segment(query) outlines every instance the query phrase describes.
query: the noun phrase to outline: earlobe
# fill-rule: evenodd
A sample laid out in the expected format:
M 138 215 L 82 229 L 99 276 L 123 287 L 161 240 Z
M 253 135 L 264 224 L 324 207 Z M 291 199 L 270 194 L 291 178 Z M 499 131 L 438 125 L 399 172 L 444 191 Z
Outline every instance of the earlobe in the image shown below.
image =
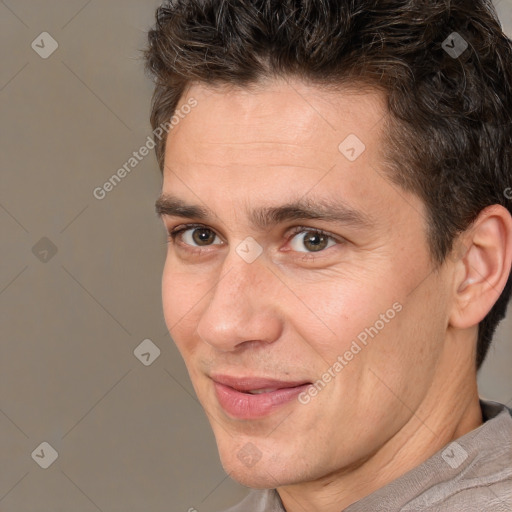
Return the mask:
M 508 210 L 499 205 L 492 205 L 481 212 L 476 220 L 466 232 L 460 236 L 464 238 L 464 244 L 467 248 L 464 255 L 455 263 L 456 269 L 454 288 L 454 302 L 450 320 L 452 326 L 460 328 L 468 328 L 479 324 L 491 309 L 501 294 L 506 284 L 511 271 L 512 259 L 512 218 Z

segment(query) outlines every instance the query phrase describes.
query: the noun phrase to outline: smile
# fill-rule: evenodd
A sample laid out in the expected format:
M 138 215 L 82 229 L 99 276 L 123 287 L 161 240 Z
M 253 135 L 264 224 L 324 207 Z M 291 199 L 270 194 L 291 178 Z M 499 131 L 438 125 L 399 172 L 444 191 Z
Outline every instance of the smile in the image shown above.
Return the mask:
M 226 414 L 232 418 L 249 420 L 261 418 L 267 416 L 291 402 L 302 392 L 306 390 L 312 383 L 302 381 L 290 382 L 261 378 L 239 378 L 224 376 L 216 376 L 212 378 L 217 400 Z

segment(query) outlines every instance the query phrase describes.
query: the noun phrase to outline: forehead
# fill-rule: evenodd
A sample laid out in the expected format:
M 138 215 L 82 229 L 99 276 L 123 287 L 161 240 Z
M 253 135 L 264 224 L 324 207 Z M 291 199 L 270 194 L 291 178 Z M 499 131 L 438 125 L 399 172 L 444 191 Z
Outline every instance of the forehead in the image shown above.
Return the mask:
M 168 151 L 185 146 L 194 145 L 196 160 L 204 156 L 223 158 L 229 164 L 231 159 L 260 160 L 271 158 L 275 164 L 296 162 L 304 158 L 308 152 L 320 152 L 333 158 L 339 156 L 338 145 L 351 133 L 364 140 L 368 149 L 376 149 L 377 131 L 373 130 L 385 114 L 385 102 L 383 94 L 376 91 L 357 93 L 352 89 L 334 91 L 318 86 L 305 84 L 299 81 L 290 79 L 265 82 L 247 89 L 231 87 L 218 87 L 214 89 L 202 84 L 194 84 L 179 103 L 185 103 L 191 96 L 197 100 L 197 107 L 169 134 L 167 146 Z
M 199 84 L 193 85 L 181 100 L 182 105 L 193 97 L 198 103 L 169 134 L 165 155 L 163 193 L 182 198 L 189 204 L 202 204 L 221 216 L 240 219 L 241 213 L 260 207 L 274 207 L 306 198 L 316 203 L 326 197 L 331 203 L 338 199 L 350 208 L 369 213 L 372 218 L 380 218 L 382 223 L 395 222 L 398 217 L 411 214 L 411 207 L 419 214 L 422 207 L 414 196 L 404 201 L 405 191 L 397 192 L 396 185 L 390 183 L 383 169 L 382 129 L 386 115 L 385 98 L 379 91 L 328 90 L 296 81 L 274 81 L 251 89 L 229 88 L 212 88 Z

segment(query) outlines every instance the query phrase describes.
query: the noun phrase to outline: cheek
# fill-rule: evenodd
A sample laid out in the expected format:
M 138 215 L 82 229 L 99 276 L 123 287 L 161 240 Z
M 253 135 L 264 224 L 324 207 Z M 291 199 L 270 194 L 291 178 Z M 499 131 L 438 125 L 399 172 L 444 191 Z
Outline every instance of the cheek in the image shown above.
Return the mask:
M 171 264 L 168 259 L 164 267 L 162 278 L 162 297 L 163 311 L 165 322 L 170 333 L 178 348 L 182 349 L 182 340 L 189 338 L 191 334 L 197 325 L 197 321 L 202 303 L 201 301 L 208 289 L 208 285 L 203 285 L 204 279 L 200 275 L 182 272 L 178 271 L 175 264 Z
M 312 341 L 328 361 L 334 360 L 351 346 L 352 341 L 370 339 L 369 331 L 374 334 L 376 327 L 379 332 L 385 331 L 398 314 L 399 305 L 392 306 L 400 300 L 400 290 L 389 285 L 378 285 L 379 281 L 373 276 L 360 275 L 357 279 L 352 276 L 308 285 L 307 293 L 302 293 L 300 297 L 310 312 L 303 308 L 306 314 L 294 317 L 299 319 L 303 335 Z M 379 316 L 384 314 L 384 320 Z

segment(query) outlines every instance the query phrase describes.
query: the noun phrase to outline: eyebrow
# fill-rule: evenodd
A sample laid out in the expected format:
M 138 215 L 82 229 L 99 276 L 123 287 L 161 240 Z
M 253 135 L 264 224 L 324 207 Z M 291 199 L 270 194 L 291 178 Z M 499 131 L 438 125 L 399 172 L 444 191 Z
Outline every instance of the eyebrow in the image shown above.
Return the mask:
M 370 216 L 364 212 L 350 207 L 339 200 L 334 201 L 327 199 L 318 200 L 301 199 L 278 206 L 259 207 L 249 212 L 249 219 L 252 225 L 263 230 L 287 221 L 300 220 L 321 220 L 334 222 L 359 228 L 370 228 L 374 223 Z M 160 216 L 170 216 L 201 220 L 206 220 L 217 217 L 211 210 L 206 207 L 187 203 L 178 197 L 166 194 L 162 194 L 156 201 L 155 206 L 156 213 Z

